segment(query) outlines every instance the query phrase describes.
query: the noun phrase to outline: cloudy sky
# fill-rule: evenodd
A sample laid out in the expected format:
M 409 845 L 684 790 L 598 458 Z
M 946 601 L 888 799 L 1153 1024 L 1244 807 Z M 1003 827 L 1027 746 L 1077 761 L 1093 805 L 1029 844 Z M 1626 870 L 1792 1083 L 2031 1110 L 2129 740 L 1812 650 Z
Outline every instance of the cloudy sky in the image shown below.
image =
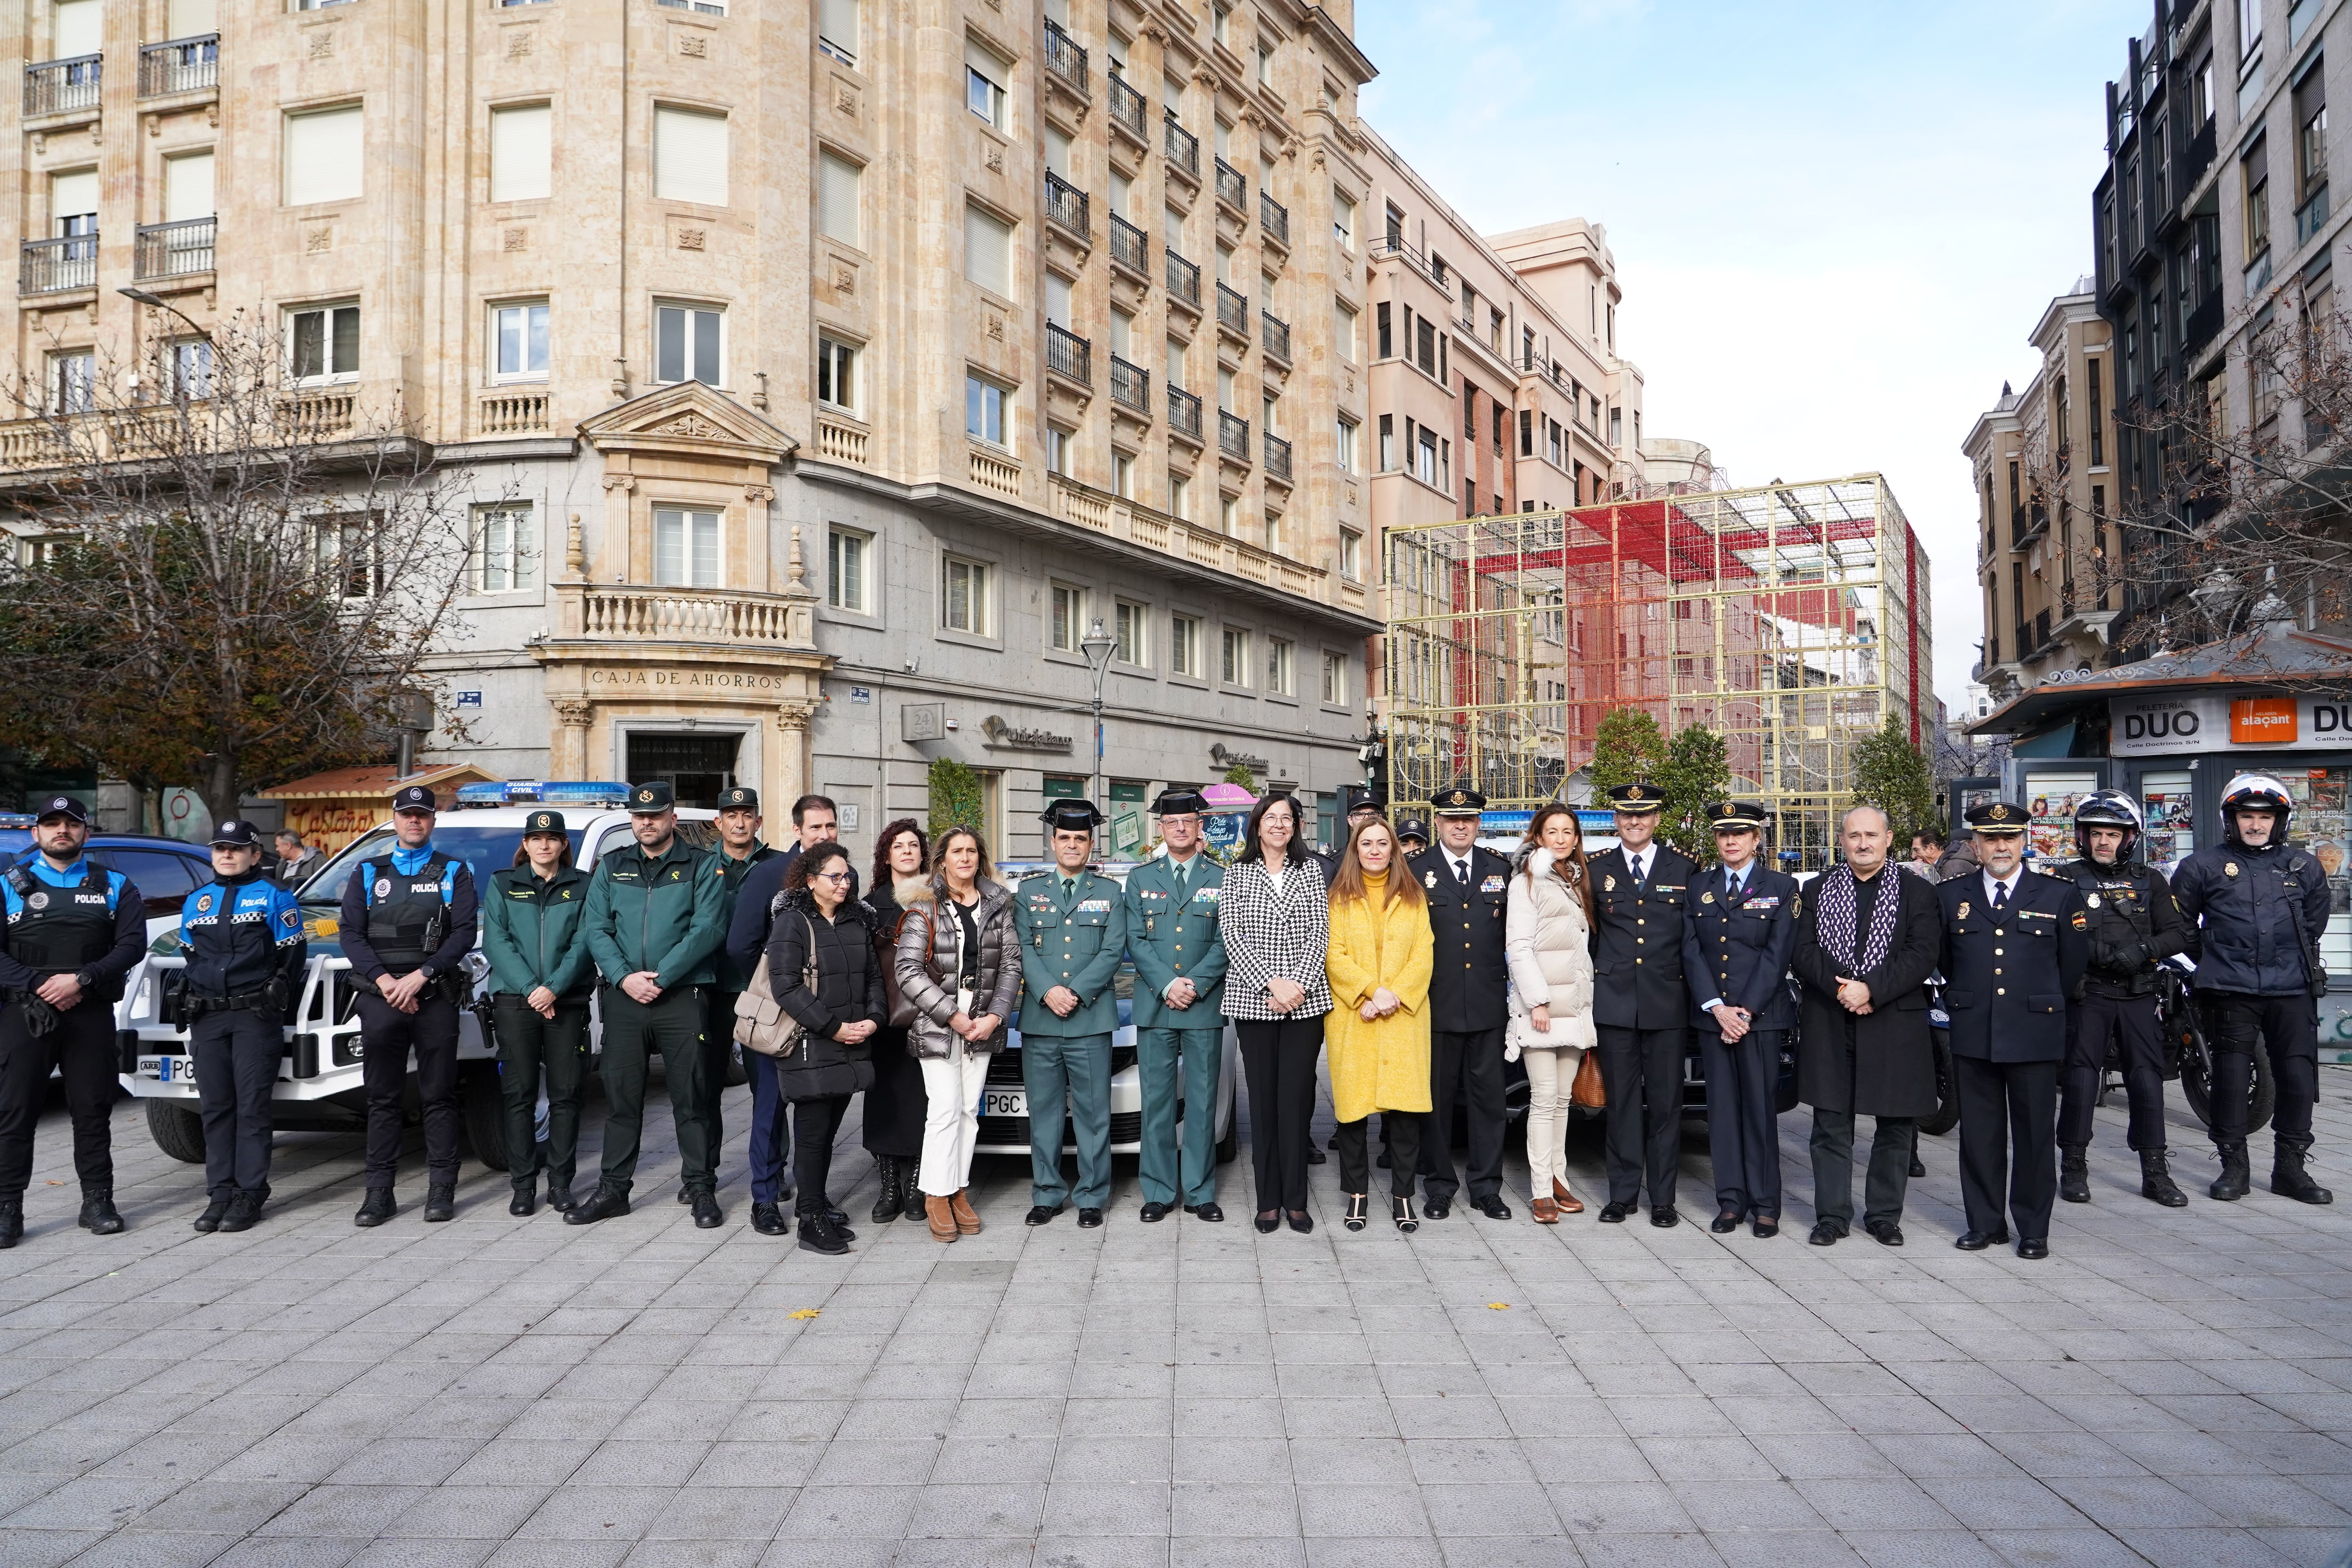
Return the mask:
M 2140 0 L 1979 0 L 1969 5 L 1907 0 L 1769 5 L 1714 0 L 1358 0 L 1357 38 L 1383 74 L 1364 93 L 1365 114 L 1460 212 L 1488 233 L 1576 216 L 1605 223 L 1624 291 L 1619 345 L 1646 376 L 1644 434 L 1703 439 L 1738 485 L 1884 471 L 1934 562 L 1937 690 L 1957 708 L 1982 626 L 1973 556 L 1974 502 L 1960 443 L 2007 378 L 2022 386 L 2038 363 L 2025 338 L 2049 300 L 2091 268 L 2090 193 L 2102 163 L 2103 82 L 2124 72 L 2127 37 L 2147 28 L 2151 8 Z

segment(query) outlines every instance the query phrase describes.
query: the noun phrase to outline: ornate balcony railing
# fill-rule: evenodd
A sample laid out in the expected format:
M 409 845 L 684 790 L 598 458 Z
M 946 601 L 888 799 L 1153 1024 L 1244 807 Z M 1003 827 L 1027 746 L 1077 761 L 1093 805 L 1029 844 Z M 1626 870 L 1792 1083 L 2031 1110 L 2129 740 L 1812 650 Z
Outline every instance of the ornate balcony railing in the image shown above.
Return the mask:
M 1245 177 L 1221 157 L 1215 160 L 1215 193 L 1219 201 L 1245 215 L 1247 188 Z
M 1216 287 L 1218 319 L 1221 326 L 1234 332 L 1246 342 L 1249 334 L 1248 304 L 1245 297 L 1227 285 L 1220 283 Z
M 26 71 L 24 113 L 29 118 L 98 107 L 100 97 L 102 55 L 91 54 L 26 65 Z
M 1199 175 L 1199 140 L 1184 129 L 1171 111 L 1164 118 L 1164 155 L 1169 164 L 1197 182 Z
M 163 224 L 142 226 L 135 233 L 135 275 L 141 279 L 172 278 L 215 270 L 217 217 L 208 216 Z
M 1090 341 L 1078 336 L 1056 323 L 1049 321 L 1045 325 L 1046 364 L 1049 371 L 1082 384 L 1091 385 L 1090 355 Z
M 1048 218 L 1077 235 L 1091 237 L 1089 196 L 1050 171 L 1045 174 L 1045 206 Z
M 1260 192 L 1260 221 L 1263 231 L 1278 244 L 1287 247 L 1289 240 L 1289 215 L 1286 207 L 1275 200 L 1262 188 Z
M 1148 236 L 1144 230 L 1113 213 L 1108 219 L 1111 260 L 1115 263 L 1139 276 L 1148 278 Z
M 1202 438 L 1202 405 L 1200 398 L 1171 384 L 1167 388 L 1171 431 L 1197 442 Z
M 1249 422 L 1222 408 L 1219 412 L 1219 447 L 1223 454 L 1246 464 L 1250 460 Z
M 488 437 L 544 433 L 549 427 L 549 393 L 543 389 L 499 392 L 482 398 L 478 406 L 476 435 Z
M 1270 477 L 1286 482 L 1291 481 L 1293 471 L 1293 447 L 1288 440 L 1267 432 L 1263 435 L 1265 469 Z
M 578 630 L 572 635 L 604 640 L 776 645 L 806 642 L 811 633 L 808 601 L 793 596 L 740 590 L 714 590 L 631 584 L 558 585 L 559 596 L 577 599 Z
M 1167 287 L 1171 294 L 1197 309 L 1201 303 L 1201 274 L 1198 267 L 1172 250 L 1165 250 L 1164 254 Z
M 1110 360 L 1110 391 L 1114 401 L 1148 417 L 1150 412 L 1150 374 L 1113 353 Z
M 1106 79 L 1110 116 L 1114 122 L 1123 127 L 1139 139 L 1145 138 L 1145 105 L 1143 97 L 1114 72 Z
M 1288 324 L 1266 311 L 1260 310 L 1262 346 L 1266 353 L 1286 364 L 1291 361 L 1291 331 Z
M 1083 95 L 1087 91 L 1088 66 L 1087 51 L 1050 18 L 1044 22 L 1044 57 L 1047 70 Z
M 30 295 L 94 288 L 99 237 L 95 233 L 23 242 L 20 273 L 20 294 Z
M 144 98 L 218 88 L 218 33 L 215 33 L 142 46 L 140 56 L 138 96 Z

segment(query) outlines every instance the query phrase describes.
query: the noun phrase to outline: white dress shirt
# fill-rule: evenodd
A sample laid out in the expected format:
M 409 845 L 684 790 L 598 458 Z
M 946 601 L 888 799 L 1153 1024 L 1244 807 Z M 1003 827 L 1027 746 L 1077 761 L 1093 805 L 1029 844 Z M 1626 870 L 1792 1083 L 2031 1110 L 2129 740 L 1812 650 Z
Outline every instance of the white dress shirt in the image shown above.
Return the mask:
M 1988 870 L 1981 874 L 1989 907 L 1997 897 L 2005 897 L 2008 904 L 2013 905 L 2017 893 L 2017 887 L 2022 874 L 2021 865 L 2005 879 L 1997 878 Z M 1997 895 L 1996 889 L 2006 889 L 2006 895 Z

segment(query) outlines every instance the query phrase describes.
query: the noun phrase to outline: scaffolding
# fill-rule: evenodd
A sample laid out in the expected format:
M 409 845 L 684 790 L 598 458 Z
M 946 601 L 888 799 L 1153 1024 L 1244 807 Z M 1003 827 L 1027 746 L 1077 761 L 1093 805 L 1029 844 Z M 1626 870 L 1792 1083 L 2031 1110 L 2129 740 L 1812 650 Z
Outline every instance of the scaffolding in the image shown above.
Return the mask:
M 1385 538 L 1384 700 L 1391 800 L 1420 805 L 1457 778 L 1474 781 L 1496 810 L 1528 809 L 1558 797 L 1591 756 L 1601 719 L 1622 707 L 1647 710 L 1669 734 L 1696 723 L 1724 737 L 1735 795 L 1759 801 L 1776 818 L 1770 844 L 1821 866 L 1853 789 L 1852 745 L 1895 714 L 1915 744 L 1924 743 L 1933 726 L 1928 562 L 1883 477 L 1868 473 L 1840 479 L 1632 499 L 1566 510 L 1514 513 L 1391 529 Z

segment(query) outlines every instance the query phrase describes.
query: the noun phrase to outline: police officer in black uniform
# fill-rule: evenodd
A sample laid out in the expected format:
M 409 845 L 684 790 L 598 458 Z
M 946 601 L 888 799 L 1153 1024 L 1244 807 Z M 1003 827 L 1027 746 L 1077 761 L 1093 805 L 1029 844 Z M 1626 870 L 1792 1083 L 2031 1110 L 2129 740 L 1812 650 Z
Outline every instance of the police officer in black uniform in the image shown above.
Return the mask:
M 410 784 L 396 792 L 392 805 L 395 843 L 389 852 L 356 865 L 344 885 L 339 917 L 341 946 L 362 989 L 357 996 L 367 1110 L 366 1196 L 353 1221 L 362 1228 L 381 1225 L 398 1213 L 394 1190 L 404 1129 L 404 1100 L 410 1052 L 415 1052 L 423 1112 L 428 1185 L 424 1218 L 432 1223 L 453 1219 L 458 1157 L 457 1058 L 460 1004 L 471 988 L 461 963 L 475 943 L 479 902 L 470 867 L 464 860 L 436 852 L 430 844 L 438 805 L 429 787 Z
M 1718 1212 L 1709 1229 L 1725 1235 L 1749 1220 L 1758 1237 L 1777 1236 L 1781 1205 L 1777 1097 L 1783 1047 L 1798 1019 L 1788 976 L 1796 937 L 1801 889 L 1793 878 L 1763 866 L 1759 849 L 1768 816 L 1759 805 L 1725 800 L 1709 810 L 1721 864 L 1693 878 L 1683 963 L 1694 1011 L 1691 1026 L 1700 1046 L 1706 1079 L 1709 1140 Z
M 1397 825 L 1398 849 L 1408 859 L 1423 852 L 1430 844 L 1430 832 L 1427 823 L 1421 818 L 1409 816 L 1401 819 Z
M 113 1202 L 110 1118 L 118 1086 L 113 1011 L 126 973 L 137 963 L 146 946 L 142 900 L 127 878 L 85 857 L 89 816 L 79 800 L 60 794 L 42 799 L 37 809 L 33 846 L 0 879 L 0 1250 L 15 1247 L 23 1236 L 23 1195 L 31 1177 L 34 1131 L 53 1068 L 63 1078 L 83 1201 L 78 1223 L 96 1235 L 119 1234 L 125 1226 Z
M 2187 1200 L 2168 1173 L 2163 1092 L 2164 1047 L 2160 1036 L 2158 977 L 2162 960 L 2185 950 L 2189 935 L 2163 872 L 2133 858 L 2141 833 L 2140 811 L 2129 795 L 2103 789 L 2084 799 L 2074 814 L 2078 858 L 2059 868 L 2057 875 L 2072 879 L 2082 892 L 2088 918 L 2090 958 L 2079 997 L 2069 1009 L 2069 1046 L 2063 1072 L 2057 1138 L 2061 1154 L 2060 1197 L 2073 1203 L 2090 1202 L 2086 1159 L 2111 1040 L 2118 1047 L 2129 1105 L 2128 1146 L 2140 1156 L 2143 1197 L 2168 1207 L 2185 1206 Z
M 1609 790 L 1621 841 L 1619 847 L 1590 860 L 1594 904 L 1594 1018 L 1607 1102 L 1605 1159 L 1611 1197 L 1598 1216 L 1601 1223 L 1621 1223 L 1638 1205 L 1644 1175 L 1649 1186 L 1653 1226 L 1667 1227 L 1680 1223 L 1675 1203 L 1689 1010 L 1684 967 L 1684 927 L 1688 889 L 1699 872 L 1689 857 L 1654 839 L 1665 796 L 1654 785 L 1636 781 Z
M 194 1225 L 198 1232 L 242 1232 L 256 1224 L 267 1201 L 273 1140 L 273 1091 L 284 1051 L 284 1028 L 299 994 L 308 955 L 299 900 L 262 868 L 263 841 L 252 823 L 233 819 L 218 823 L 210 843 L 215 879 L 186 897 L 179 929 L 184 955 L 185 1004 L 204 1125 L 208 1205 Z
M 715 824 L 718 838 L 709 852 L 713 872 L 721 886 L 722 927 L 731 922 L 740 895 L 754 868 L 784 854 L 759 837 L 762 821 L 757 790 L 739 785 L 728 788 L 719 795 Z M 719 983 L 707 996 L 708 1016 L 704 1034 L 703 1113 L 709 1126 L 712 1151 L 723 1148 L 722 1098 L 735 1060 L 734 1010 L 741 993 L 749 987 L 751 972 L 740 967 L 723 944 L 715 956 Z M 677 1201 L 690 1203 L 690 1192 L 681 1184 Z
M 2326 993 L 2327 978 L 2316 950 L 2330 902 L 2326 878 L 2315 857 L 2286 842 L 2293 801 L 2284 782 L 2269 774 L 2249 773 L 2230 780 L 2220 805 L 2224 843 L 2194 853 L 2177 869 L 2172 890 L 2184 919 L 2198 928 L 2196 988 L 2213 1056 L 2212 1131 L 2223 1169 L 2210 1189 L 2214 1199 L 2235 1202 L 2249 1191 L 2248 1122 L 2253 1051 L 2267 1048 L 2276 1085 L 2273 1193 L 2311 1204 L 2332 1203 L 2332 1194 L 2311 1178 L 2305 1168 L 2316 1092 L 2317 1032 L 2316 997 Z
M 1427 1191 L 1424 1217 L 1443 1220 L 1462 1184 L 1454 1165 L 1450 1128 L 1456 1100 L 1465 1105 L 1470 1142 L 1466 1177 L 1471 1205 L 1492 1219 L 1508 1220 L 1513 1213 L 1500 1195 L 1506 1127 L 1504 1055 L 1508 989 L 1504 926 L 1510 862 L 1475 843 L 1486 797 L 1459 782 L 1433 800 L 1439 843 L 1406 863 L 1423 886 L 1435 942 L 1430 994 L 1432 1110 L 1421 1148 L 1420 1167 Z
M 2048 1228 L 2056 1194 L 2053 1130 L 2058 1069 L 2067 1052 L 2067 1005 L 2087 968 L 2090 943 L 2084 896 L 2071 879 L 2024 870 L 2021 858 L 2028 814 L 2019 805 L 1993 801 L 1968 812 L 1980 871 L 1937 886 L 1944 919 L 1942 955 L 1954 1070 L 1960 1108 L 1960 1169 L 1967 1227 L 1956 1246 L 1973 1252 L 2010 1239 L 2002 1191 L 2007 1175 L 2007 1215 L 2015 1220 L 2017 1256 L 2032 1260 L 2048 1257 Z

